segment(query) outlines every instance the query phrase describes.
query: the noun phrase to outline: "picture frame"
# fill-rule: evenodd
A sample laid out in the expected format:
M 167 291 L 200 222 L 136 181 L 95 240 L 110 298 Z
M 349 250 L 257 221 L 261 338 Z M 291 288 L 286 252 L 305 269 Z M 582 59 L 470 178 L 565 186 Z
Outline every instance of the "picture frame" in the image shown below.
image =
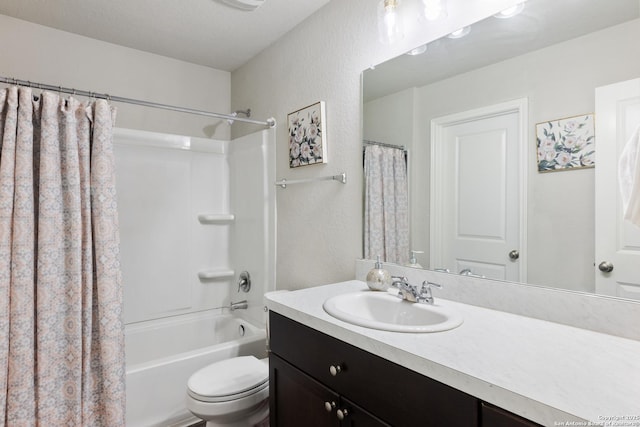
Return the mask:
M 539 172 L 563 171 L 595 167 L 595 140 L 594 113 L 581 115 L 548 121 L 536 124 L 537 161 Z
M 294 168 L 307 165 L 327 163 L 327 145 L 325 120 L 326 114 L 324 101 L 320 101 L 288 114 L 287 118 L 289 137 L 289 164 L 290 168 Z

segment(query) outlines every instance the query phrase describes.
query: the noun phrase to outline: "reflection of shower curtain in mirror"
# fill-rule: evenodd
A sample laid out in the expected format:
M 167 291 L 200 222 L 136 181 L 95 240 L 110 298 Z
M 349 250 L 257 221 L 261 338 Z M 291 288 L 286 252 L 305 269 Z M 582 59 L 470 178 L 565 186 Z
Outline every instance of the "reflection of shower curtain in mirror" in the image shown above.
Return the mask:
M 409 254 L 409 223 L 408 200 L 408 185 L 406 159 L 404 150 L 376 145 L 367 145 L 364 150 L 365 192 L 364 235 L 364 258 L 369 259 L 374 259 L 379 255 L 383 261 L 404 264 L 408 262 Z

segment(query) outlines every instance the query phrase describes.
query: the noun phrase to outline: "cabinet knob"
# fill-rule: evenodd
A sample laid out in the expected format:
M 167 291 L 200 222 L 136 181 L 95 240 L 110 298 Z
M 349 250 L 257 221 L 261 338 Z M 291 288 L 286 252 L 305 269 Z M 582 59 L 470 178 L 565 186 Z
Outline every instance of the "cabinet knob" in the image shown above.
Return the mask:
M 335 410 L 336 404 L 334 401 L 328 402 L 330 401 L 326 401 L 325 404 L 325 408 L 327 412 L 332 412 L 334 408 Z
M 341 409 L 337 410 L 337 418 L 342 421 L 343 420 L 349 415 L 348 410 L 346 409 Z
M 331 365 L 329 369 L 330 373 L 332 376 L 336 376 L 340 373 L 342 372 L 342 367 L 338 364 L 334 365 Z

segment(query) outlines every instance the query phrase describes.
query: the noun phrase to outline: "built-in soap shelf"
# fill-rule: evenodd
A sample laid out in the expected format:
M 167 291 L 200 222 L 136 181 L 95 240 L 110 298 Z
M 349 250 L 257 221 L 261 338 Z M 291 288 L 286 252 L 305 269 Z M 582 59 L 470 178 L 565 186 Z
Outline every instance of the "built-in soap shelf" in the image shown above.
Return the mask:
M 201 224 L 221 224 L 230 223 L 235 220 L 235 214 L 222 214 L 208 213 L 198 214 L 198 219 Z
M 205 281 L 211 281 L 219 279 L 232 278 L 235 276 L 235 271 L 231 269 L 213 269 L 209 270 L 205 270 L 198 272 L 198 276 L 200 280 Z
M 232 223 L 235 219 L 235 214 L 206 213 L 198 214 L 198 221 L 202 224 L 206 225 L 211 224 L 227 224 Z M 233 278 L 236 272 L 232 269 L 223 269 L 212 269 L 199 271 L 198 276 L 201 281 L 213 281 L 215 280 Z

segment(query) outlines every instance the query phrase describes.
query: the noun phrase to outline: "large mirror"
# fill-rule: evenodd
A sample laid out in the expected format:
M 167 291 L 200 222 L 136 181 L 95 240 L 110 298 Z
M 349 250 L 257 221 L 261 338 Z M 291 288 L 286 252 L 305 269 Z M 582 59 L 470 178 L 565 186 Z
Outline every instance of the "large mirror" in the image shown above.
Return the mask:
M 465 122 L 461 117 L 470 112 L 482 111 L 485 118 L 498 115 L 496 107 L 518 112 L 519 139 L 525 142 L 518 153 L 513 181 L 519 183 L 517 216 L 521 219 L 518 246 L 504 252 L 512 257 L 504 264 L 523 265 L 514 281 L 628 298 L 638 299 L 640 287 L 622 288 L 599 292 L 598 278 L 613 275 L 603 271 L 596 244 L 596 202 L 596 171 L 601 172 L 598 153 L 603 153 L 609 141 L 595 140 L 595 168 L 589 161 L 556 171 L 539 173 L 537 136 L 548 126 L 568 126 L 566 119 L 596 122 L 596 89 L 640 78 L 640 56 L 638 49 L 640 25 L 638 0 L 567 0 L 529 0 L 520 14 L 509 19 L 488 18 L 471 26 L 468 34 L 461 38 L 446 37 L 428 44 L 423 54 L 404 55 L 363 71 L 363 136 L 365 140 L 406 148 L 409 189 L 410 248 L 422 252 L 416 255 L 417 264 L 424 268 L 474 273 L 473 264 L 447 264 L 437 257 L 442 250 L 440 231 L 462 217 L 473 218 L 482 216 L 483 203 L 465 203 L 476 196 L 476 188 L 488 188 L 491 182 L 508 185 L 502 172 L 496 172 L 499 162 L 476 151 L 475 155 L 449 165 L 445 162 L 448 155 L 434 149 L 434 135 L 444 138 L 449 132 L 448 124 Z M 474 183 L 466 197 L 441 183 L 451 173 L 464 174 L 466 181 Z M 640 241 L 640 228 L 624 224 L 622 234 L 614 237 L 631 247 Z M 438 206 L 451 194 L 460 211 L 455 215 L 438 212 Z M 632 268 L 631 275 L 640 278 L 640 257 Z M 476 273 L 490 277 L 489 270 L 480 267 Z M 472 131 L 463 127 L 453 139 Z M 466 205 L 475 207 L 475 211 L 463 210 Z M 607 202 L 618 209 L 614 198 Z M 617 189 L 614 184 L 608 191 L 615 193 Z M 470 166 L 481 172 L 468 172 Z M 632 123 L 626 123 L 628 134 Z M 493 219 L 500 215 L 487 213 Z M 434 227 L 434 217 L 440 217 Z

